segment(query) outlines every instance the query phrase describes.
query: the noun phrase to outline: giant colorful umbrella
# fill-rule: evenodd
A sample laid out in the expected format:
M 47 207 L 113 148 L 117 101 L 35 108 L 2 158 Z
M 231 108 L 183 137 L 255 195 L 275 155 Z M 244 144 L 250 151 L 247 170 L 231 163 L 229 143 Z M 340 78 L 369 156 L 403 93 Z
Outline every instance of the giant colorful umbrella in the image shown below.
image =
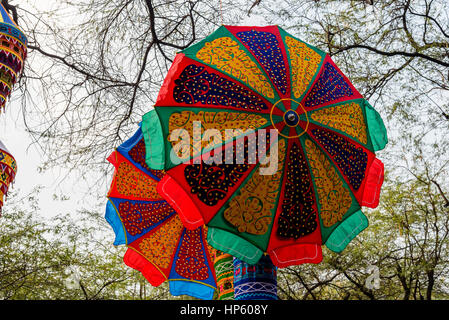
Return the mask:
M 0 216 L 1 214 L 4 198 L 6 198 L 10 184 L 13 182 L 17 171 L 17 166 L 14 158 L 9 152 L 4 144 L 0 140 Z
M 0 6 L 0 113 L 4 107 L 7 99 L 10 95 L 12 88 L 19 78 L 24 66 L 24 62 L 27 54 L 27 38 L 9 15 L 1 3 Z
M 278 26 L 256 27 L 222 26 L 210 36 L 177 54 L 161 88 L 154 110 L 144 115 L 142 128 L 147 149 L 146 162 L 151 169 L 165 169 L 166 173 L 158 185 L 158 191 L 179 214 L 184 225 L 190 230 L 204 224 L 208 225 L 208 243 L 217 249 L 230 254 L 250 264 L 254 264 L 267 252 L 276 266 L 281 267 L 304 263 L 319 263 L 322 259 L 322 244 L 336 252 L 341 252 L 355 236 L 368 226 L 368 221 L 361 210 L 362 206 L 374 208 L 378 205 L 380 191 L 383 180 L 383 163 L 376 158 L 375 151 L 383 149 L 387 142 L 386 130 L 379 114 L 362 96 L 327 54 L 291 35 Z M 254 160 L 255 146 L 248 137 L 257 132 L 258 152 L 266 147 L 272 163 L 265 163 L 262 156 Z M 269 169 L 273 163 L 277 169 L 271 174 L 262 173 L 262 169 Z M 238 162 L 239 154 L 245 159 Z
M 145 163 L 145 146 L 140 127 L 133 136 L 117 148 L 107 159 L 116 167 L 108 196 L 109 200 L 106 209 L 106 219 L 112 227 L 116 235 L 114 245 L 126 245 L 128 248 L 124 256 L 125 264 L 141 272 L 151 285 L 158 286 L 168 279 L 171 295 L 188 295 L 202 299 L 212 299 L 216 286 L 216 279 L 211 258 L 212 248 L 208 246 L 205 239 L 206 235 L 205 227 L 200 227 L 190 231 L 184 227 L 175 211 L 159 195 L 156 190 L 156 185 L 165 172 L 149 169 Z

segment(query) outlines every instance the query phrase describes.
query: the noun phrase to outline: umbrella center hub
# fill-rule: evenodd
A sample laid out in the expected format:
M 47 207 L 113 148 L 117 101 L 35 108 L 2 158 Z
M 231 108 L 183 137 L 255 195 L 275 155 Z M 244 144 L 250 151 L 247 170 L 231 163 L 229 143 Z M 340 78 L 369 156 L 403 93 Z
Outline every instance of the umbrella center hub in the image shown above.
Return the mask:
M 301 136 L 307 132 L 309 125 L 309 119 L 307 111 L 301 103 L 292 99 L 285 98 L 277 101 L 272 107 L 270 111 L 270 119 L 273 126 L 278 132 L 281 136 L 288 139 L 293 138 L 297 138 Z
M 290 109 L 284 113 L 284 120 L 287 125 L 291 127 L 294 127 L 298 125 L 299 121 L 299 117 L 295 110 Z

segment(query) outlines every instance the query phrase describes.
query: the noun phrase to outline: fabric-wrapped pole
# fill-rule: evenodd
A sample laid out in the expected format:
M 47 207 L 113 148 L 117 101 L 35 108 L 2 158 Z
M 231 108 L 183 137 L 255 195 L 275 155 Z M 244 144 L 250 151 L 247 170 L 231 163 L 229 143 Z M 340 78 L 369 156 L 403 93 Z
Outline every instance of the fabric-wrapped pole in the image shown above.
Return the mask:
M 273 265 L 272 261 L 268 255 L 263 255 L 257 264 L 253 265 L 248 264 L 243 261 L 236 258 L 233 259 L 234 271 L 234 300 L 277 300 L 277 267 Z
M 214 267 L 217 279 L 218 300 L 234 300 L 234 273 L 233 258 L 230 254 L 224 253 L 218 250 L 215 250 Z

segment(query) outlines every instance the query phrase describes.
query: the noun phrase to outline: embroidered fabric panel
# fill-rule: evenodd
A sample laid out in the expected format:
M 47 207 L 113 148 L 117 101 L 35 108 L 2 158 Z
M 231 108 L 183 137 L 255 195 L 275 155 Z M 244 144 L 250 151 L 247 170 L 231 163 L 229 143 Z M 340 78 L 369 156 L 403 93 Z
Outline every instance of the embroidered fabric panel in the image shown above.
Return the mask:
M 14 41 L 18 41 L 19 43 L 25 47 L 26 47 L 27 43 L 27 39 L 25 35 L 17 28 L 14 21 L 10 20 L 10 23 L 0 23 L 0 33 L 10 36 L 15 38 Z M 3 10 L 3 7 L 1 7 L 0 10 L 4 11 Z
M 305 44 L 291 37 L 286 36 L 285 39 L 290 59 L 291 77 L 291 81 L 292 91 L 295 98 L 300 98 L 304 94 L 318 69 L 322 59 L 321 55 L 316 52 Z
M 2 171 L 0 174 L 0 183 L 2 183 L 2 184 L 7 186 L 12 182 L 12 178 L 11 175 L 9 175 L 6 171 Z
M 153 233 L 146 235 L 138 245 L 138 249 L 144 256 L 147 259 L 159 267 L 159 268 L 166 269 L 170 266 L 172 257 L 176 249 L 180 235 L 183 229 L 182 223 L 177 214 L 175 215 Z
M 239 232 L 246 232 L 251 234 L 262 235 L 266 233 L 271 225 L 278 196 L 281 183 L 282 171 L 285 155 L 285 140 L 280 140 L 278 146 L 278 169 L 275 174 L 265 175 L 261 175 L 257 169 L 251 177 L 239 191 L 238 195 L 231 199 L 228 207 L 224 212 L 224 218 L 231 224 L 237 228 Z M 261 167 L 267 167 L 267 165 L 261 165 Z
M 312 113 L 311 118 L 313 120 L 329 127 L 342 131 L 359 140 L 362 144 L 367 144 L 367 127 L 365 123 L 362 108 L 358 103 L 352 102 L 317 110 Z
M 202 164 L 195 164 L 187 166 L 184 172 L 186 180 L 191 188 L 191 193 L 196 195 L 201 201 L 207 205 L 212 206 L 216 205 L 218 201 L 224 199 L 229 189 L 235 185 L 240 180 L 243 175 L 250 167 L 248 164 L 238 164 L 232 165 L 228 164 L 210 165 L 204 163 Z
M 257 114 L 248 114 L 235 112 L 219 111 L 199 111 L 198 113 L 187 111 L 175 112 L 169 116 L 169 137 L 175 129 L 186 129 L 192 137 L 195 129 L 201 132 L 201 136 L 203 136 L 204 131 L 208 129 L 215 129 L 221 132 L 221 140 L 216 140 L 214 135 L 214 142 L 191 139 L 189 156 L 194 157 L 200 154 L 200 151 L 207 147 L 208 149 L 217 147 L 223 143 L 225 138 L 233 138 L 244 133 L 247 129 L 249 131 L 262 127 L 267 124 L 268 120 Z M 226 137 L 225 129 L 233 129 L 231 137 Z M 183 160 L 189 159 L 186 156 L 183 157 L 179 149 L 178 157 Z M 194 128 L 194 122 L 201 122 L 201 127 Z M 180 142 L 176 141 L 170 141 L 173 147 Z
M 7 195 L 9 187 L 9 186 L 13 180 L 11 176 L 5 172 L 1 172 L 0 175 L 0 191 L 1 191 L 3 195 Z
M 307 96 L 304 103 L 305 107 L 311 107 L 316 106 L 321 104 L 339 99 L 343 97 L 349 97 L 353 95 L 353 91 L 342 75 L 338 71 L 329 61 L 324 64 L 324 69 L 317 81 L 313 86 L 310 92 Z
M 288 160 L 286 177 L 284 194 L 284 198 L 282 204 L 282 210 L 279 216 L 279 223 L 277 231 L 277 235 L 284 238 L 292 238 L 297 239 L 315 231 L 317 227 L 316 215 L 317 215 L 313 185 L 310 176 L 307 163 L 297 143 L 293 143 L 288 156 Z
M 231 164 L 227 163 L 230 159 L 225 160 L 226 152 L 222 152 L 222 164 L 208 164 L 204 163 L 187 165 L 184 170 L 184 176 L 189 186 L 191 187 L 190 192 L 198 197 L 198 199 L 208 206 L 214 206 L 221 200 L 225 198 L 229 190 L 237 184 L 242 178 L 245 173 L 253 167 L 248 162 L 248 154 L 256 154 L 255 144 L 248 145 L 248 139 L 244 139 L 244 143 L 238 143 L 234 142 L 233 147 L 234 151 L 233 156 L 233 163 L 236 163 L 236 155 L 243 155 L 243 164 Z M 269 135 L 266 139 L 267 144 L 270 145 Z
M 5 194 L 7 194 L 7 191 L 9 187 L 9 185 L 13 180 L 12 176 L 8 174 L 8 173 L 4 171 L 5 172 L 0 172 L 0 190 Z
M 210 244 L 206 241 L 204 241 L 205 247 L 209 256 L 209 257 L 213 257 L 215 253 L 216 249 L 209 245 Z M 201 229 L 202 229 L 202 235 L 203 239 L 207 239 L 208 227 L 205 225 L 203 225 Z
M 184 228 L 184 231 L 181 240 L 181 244 L 174 261 L 175 265 L 175 271 L 183 277 L 193 280 L 206 280 L 209 276 L 208 262 L 203 250 L 202 237 L 201 239 L 202 228 L 198 228 L 194 230 L 189 230 Z
M 229 254 L 216 250 L 214 257 L 214 267 L 217 279 L 218 300 L 234 300 L 234 276 L 233 257 Z
M 311 132 L 329 154 L 334 161 L 348 178 L 351 185 L 355 190 L 359 189 L 365 176 L 365 172 L 368 160 L 368 154 L 360 147 L 355 146 L 346 139 L 330 131 L 322 129 L 312 129 Z
M 8 193 L 9 185 L 11 184 L 14 179 L 14 175 L 8 174 L 7 171 L 2 171 L 4 172 L 0 172 L 0 214 L 1 212 L 1 207 L 3 203 L 3 197 L 7 195 Z
M 0 149 L 0 169 L 3 173 L 6 169 L 10 175 L 14 176 L 17 170 L 17 165 L 15 159 L 11 155 L 4 151 Z
M 4 34 L 0 34 L 0 50 L 6 50 L 17 55 L 22 61 L 22 63 L 25 59 L 27 54 L 27 48 L 20 42 L 14 38 Z
M 14 157 L 10 155 L 7 151 L 0 149 L 0 216 L 2 208 L 4 198 L 8 193 L 9 185 L 14 181 L 17 170 L 17 166 Z M 0 140 L 0 147 L 6 148 Z M 1 109 L 1 104 L 0 107 Z
M 8 87 L 10 90 L 14 84 L 16 80 L 16 76 L 14 72 L 4 65 L 0 65 L 0 80 L 5 83 Z
M 0 64 L 4 65 L 12 70 L 17 74 L 22 70 L 23 64 L 19 57 L 14 54 L 10 53 L 9 51 L 1 50 L 0 51 Z
M 320 206 L 320 216 L 325 227 L 329 227 L 342 220 L 343 216 L 349 209 L 352 203 L 352 199 L 350 195 L 350 191 L 346 188 L 336 170 L 332 165 L 325 154 L 310 140 L 306 138 L 305 143 L 306 153 L 313 176 Z
M 234 294 L 235 300 L 277 300 L 277 269 L 273 264 L 269 256 L 265 255 L 261 257 L 258 263 L 254 265 L 250 265 L 234 257 Z
M 140 171 L 128 162 L 123 161 L 119 165 L 117 169 L 116 176 L 116 186 L 117 190 L 120 194 L 124 196 L 128 196 L 144 198 L 159 199 L 160 197 L 156 190 L 157 182 L 146 175 Z
M 288 85 L 287 84 L 287 70 L 284 63 L 284 58 L 278 41 L 275 35 L 269 32 L 252 30 L 250 31 L 237 32 L 237 36 L 242 42 L 248 46 L 251 52 L 258 60 L 262 67 L 266 70 L 271 81 L 281 93 L 286 94 Z
M 6 23 L 0 23 L 0 77 L 1 81 L 0 92 L 0 110 L 3 109 L 14 85 L 22 72 L 25 59 L 27 55 L 26 50 L 26 38 L 20 30 L 16 28 L 14 22 L 11 21 L 12 24 Z M 3 7 L 0 6 L 0 10 L 3 11 Z
M 233 107 L 245 110 L 258 111 L 269 109 L 263 100 L 258 97 L 253 93 L 241 85 L 226 79 L 218 74 L 206 71 L 204 66 L 192 65 L 186 67 L 182 72 L 178 79 L 175 80 L 175 86 L 173 90 L 173 97 L 175 101 L 179 103 L 192 104 L 199 103 L 212 106 L 216 105 Z
M 0 97 L 3 99 L 2 102 L 5 102 L 6 100 L 9 96 L 11 92 L 11 89 L 5 83 L 1 82 L 0 83 Z
M 126 230 L 130 235 L 135 236 L 154 226 L 175 213 L 175 212 L 165 201 L 157 202 L 137 202 L 125 200 L 125 201 L 119 203 L 118 209 L 121 220 Z
M 205 43 L 205 46 L 198 51 L 196 55 L 196 58 L 210 66 L 214 67 L 224 73 L 232 76 L 249 86 L 265 97 L 272 99 L 274 96 L 274 92 L 268 80 L 262 71 L 258 67 L 254 61 L 249 57 L 245 51 L 241 49 L 239 44 L 230 37 L 221 37 Z

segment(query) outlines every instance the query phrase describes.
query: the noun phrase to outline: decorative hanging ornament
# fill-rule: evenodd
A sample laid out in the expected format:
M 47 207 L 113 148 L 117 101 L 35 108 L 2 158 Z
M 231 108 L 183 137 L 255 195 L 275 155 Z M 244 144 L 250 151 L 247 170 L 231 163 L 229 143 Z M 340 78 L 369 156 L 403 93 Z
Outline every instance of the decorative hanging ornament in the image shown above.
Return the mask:
M 0 216 L 1 214 L 2 208 L 4 201 L 7 197 L 8 189 L 10 185 L 14 181 L 17 170 L 16 162 L 13 156 L 9 152 L 4 144 L 0 140 Z
M 27 55 L 27 38 L 10 16 L 1 3 L 0 6 L 0 113 L 5 107 L 6 101 L 9 96 L 14 85 L 19 79 L 24 67 L 24 62 Z
M 177 54 L 161 88 L 154 109 L 143 117 L 142 129 L 146 145 L 146 164 L 153 169 L 165 170 L 166 174 L 158 185 L 158 191 L 178 213 L 186 228 L 194 229 L 204 224 L 208 225 L 208 244 L 249 264 L 256 264 L 266 252 L 278 268 L 305 263 L 319 263 L 322 259 L 322 245 L 326 245 L 331 251 L 341 252 L 354 237 L 368 226 L 368 221 L 361 210 L 362 206 L 373 208 L 377 206 L 384 175 L 383 163 L 376 158 L 375 151 L 383 149 L 387 142 L 387 133 L 380 115 L 362 96 L 327 54 L 291 35 L 278 26 L 256 27 L 223 26 L 208 37 Z
M 108 195 L 109 200 L 107 204 L 105 217 L 114 230 L 116 236 L 114 245 L 124 245 L 128 247 L 124 257 L 125 264 L 141 272 L 151 285 L 158 286 L 168 280 L 171 295 L 187 295 L 202 299 L 212 299 L 216 288 L 216 280 L 211 253 L 213 249 L 206 244 L 206 227 L 202 226 L 193 230 L 189 230 L 184 227 L 178 215 L 162 197 L 156 191 L 157 182 L 165 175 L 163 171 L 149 169 L 145 163 L 145 157 L 146 151 L 140 127 L 132 137 L 122 144 L 108 157 L 108 161 L 114 165 L 115 169 L 113 178 Z

